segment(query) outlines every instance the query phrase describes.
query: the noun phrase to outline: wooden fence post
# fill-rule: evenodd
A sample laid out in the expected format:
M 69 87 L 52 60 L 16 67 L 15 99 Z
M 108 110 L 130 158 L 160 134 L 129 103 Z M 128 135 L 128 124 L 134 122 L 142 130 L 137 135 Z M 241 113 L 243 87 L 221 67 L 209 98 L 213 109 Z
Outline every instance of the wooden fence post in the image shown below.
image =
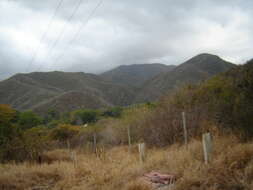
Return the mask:
M 71 158 L 72 160 L 72 156 L 70 146 L 70 142 L 68 138 L 67 141 L 67 147 L 70 159 Z
M 127 129 L 128 136 L 128 140 L 129 150 L 129 154 L 131 151 L 131 139 L 130 128 L 129 125 Z
M 185 112 L 182 112 L 183 127 L 184 131 L 184 137 L 186 148 L 188 144 L 188 136 L 187 132 L 186 121 Z
M 96 132 L 93 136 L 93 144 L 94 152 L 96 155 L 97 151 L 97 141 Z
M 145 147 L 145 143 L 140 143 L 139 145 L 138 143 L 139 154 L 139 158 L 141 163 L 145 162 L 146 158 Z
M 67 148 L 69 152 L 70 150 L 70 143 L 68 138 L 67 143 Z
M 212 141 L 211 134 L 210 133 L 206 133 L 202 135 L 202 139 L 203 147 L 204 156 L 205 164 L 207 164 L 211 161 L 212 151 L 213 149 L 212 145 Z
M 73 151 L 71 153 L 71 159 L 74 164 L 75 169 L 77 166 L 77 158 L 76 153 L 77 152 Z

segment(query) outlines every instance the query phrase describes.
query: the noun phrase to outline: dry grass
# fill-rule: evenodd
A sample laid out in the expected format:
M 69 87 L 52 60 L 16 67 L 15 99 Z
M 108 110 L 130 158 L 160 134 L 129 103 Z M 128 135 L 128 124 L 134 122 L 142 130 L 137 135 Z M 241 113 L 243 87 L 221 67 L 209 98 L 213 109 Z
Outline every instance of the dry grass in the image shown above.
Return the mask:
M 42 155 L 42 161 L 43 163 L 47 163 L 50 164 L 54 162 L 65 161 L 71 161 L 72 159 L 71 160 L 71 155 L 68 150 L 62 149 L 55 149 L 57 150 L 49 151 L 47 152 Z
M 76 190 L 82 189 L 89 190 L 112 190 L 116 189 L 133 190 L 149 190 L 150 188 L 138 180 L 144 173 L 153 170 L 175 174 L 178 179 L 176 185 L 177 190 L 205 189 L 220 190 L 239 190 L 243 189 L 248 190 L 253 189 L 253 143 L 242 144 L 234 137 L 229 137 L 216 137 L 216 141 L 214 145 L 215 149 L 212 162 L 208 165 L 203 164 L 203 159 L 202 146 L 200 141 L 194 140 L 190 143 L 187 149 L 176 144 L 165 149 L 153 149 L 148 151 L 148 158 L 146 164 L 140 165 L 138 161 L 138 155 L 135 150 L 129 155 L 127 147 L 117 147 L 106 152 L 105 156 L 99 159 L 92 155 L 77 153 L 76 162 L 74 162 L 70 159 L 67 159 L 69 153 L 57 150 L 55 153 L 51 152 L 46 155 L 56 161 L 59 154 L 58 162 L 52 162 L 52 164 L 45 164 L 39 165 L 26 163 L 17 165 L 14 164 L 0 165 L 0 189 L 9 190 L 9 189 L 22 190 L 26 189 L 35 190 L 49 189 L 56 190 L 63 190 L 67 189 Z

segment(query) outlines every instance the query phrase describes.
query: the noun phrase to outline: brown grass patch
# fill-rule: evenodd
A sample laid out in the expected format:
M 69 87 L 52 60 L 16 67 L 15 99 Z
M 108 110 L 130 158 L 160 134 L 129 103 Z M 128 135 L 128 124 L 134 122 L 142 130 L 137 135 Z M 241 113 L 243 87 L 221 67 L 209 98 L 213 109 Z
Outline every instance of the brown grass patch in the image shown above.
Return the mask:
M 224 190 L 239 189 L 250 190 L 253 186 L 253 143 L 241 143 L 234 137 L 229 137 L 215 137 L 213 160 L 210 164 L 206 165 L 203 162 L 202 145 L 200 141 L 196 140 L 191 141 L 187 149 L 177 144 L 163 149 L 152 149 L 147 151 L 148 159 L 142 166 L 139 162 L 137 153 L 134 149 L 130 155 L 126 147 L 118 147 L 107 151 L 103 159 L 97 157 L 93 154 L 89 154 L 77 153 L 76 162 L 67 159 L 68 151 L 63 151 L 57 150 L 46 154 L 53 160 L 52 164 L 33 165 L 25 163 L 23 164 L 9 164 L 0 166 L 0 189 L 13 189 L 17 190 L 30 189 L 34 189 L 75 190 L 79 189 L 94 190 L 112 190 L 116 189 L 135 190 L 146 190 L 151 189 L 137 180 L 146 172 L 153 170 L 177 175 L 177 181 L 175 189 L 180 190 L 185 190 L 198 189 L 205 190 L 209 189 L 218 190 Z
M 41 156 L 42 158 L 42 162 L 45 163 L 51 164 L 52 163 L 58 161 L 56 162 L 63 161 L 72 161 L 71 154 L 72 153 L 68 150 L 62 149 L 57 149 L 55 150 L 46 152 Z

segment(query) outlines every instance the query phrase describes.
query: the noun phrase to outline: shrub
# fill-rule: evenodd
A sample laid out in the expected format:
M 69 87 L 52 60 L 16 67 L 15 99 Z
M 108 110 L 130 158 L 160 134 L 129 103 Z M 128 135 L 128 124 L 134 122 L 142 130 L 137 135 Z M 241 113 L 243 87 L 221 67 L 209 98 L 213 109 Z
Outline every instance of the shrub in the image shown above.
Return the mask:
M 75 126 L 67 124 L 60 124 L 59 126 L 51 131 L 51 138 L 55 140 L 64 141 L 66 141 L 70 139 L 76 135 L 79 134 L 79 133 L 81 129 L 79 126 Z
M 27 158 L 30 160 L 38 160 L 38 158 L 43 152 L 49 148 L 49 138 L 48 134 L 49 134 L 48 130 L 43 126 L 39 126 L 41 127 L 35 127 L 27 130 L 23 133 L 22 137 Z
M 12 160 L 20 162 L 20 161 L 31 160 L 37 160 L 39 155 L 45 150 L 47 150 L 49 142 L 48 136 L 48 132 L 45 127 L 36 127 L 22 131 L 18 130 L 18 126 L 11 126 L 12 131 L 11 135 L 7 140 L 7 136 L 5 142 L 1 145 L 0 158 L 2 162 L 6 161 L 10 161 Z

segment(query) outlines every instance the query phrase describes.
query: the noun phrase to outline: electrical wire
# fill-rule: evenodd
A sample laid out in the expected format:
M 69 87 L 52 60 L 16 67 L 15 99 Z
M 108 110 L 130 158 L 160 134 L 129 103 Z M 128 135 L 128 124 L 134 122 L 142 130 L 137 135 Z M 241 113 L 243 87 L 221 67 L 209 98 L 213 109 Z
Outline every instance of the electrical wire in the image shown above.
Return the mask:
M 69 22 L 71 21 L 77 12 L 83 1 L 84 0 L 79 0 L 77 4 L 74 8 L 72 13 L 71 14 L 68 18 L 64 25 L 64 26 L 61 31 L 57 38 L 54 42 L 50 49 L 48 54 L 47 55 L 45 59 L 47 59 L 51 54 L 54 49 L 58 43 L 64 35 L 64 34 Z M 42 65 L 37 69 L 40 70 L 42 66 Z
M 62 5 L 63 1 L 64 0 L 59 0 L 59 3 L 58 3 L 54 12 L 47 26 L 45 31 L 44 31 L 40 40 L 39 44 L 35 50 L 32 56 L 31 60 L 27 66 L 26 71 L 26 73 L 31 66 L 32 66 L 35 61 L 39 50 L 43 40 L 46 38 L 47 34 L 48 33 L 50 29 L 54 19 L 55 19 L 56 16 L 58 11 Z
M 103 1 L 104 0 L 100 0 L 93 10 L 92 11 L 88 16 L 85 22 L 83 22 L 83 23 L 79 28 L 72 39 L 69 42 L 66 48 L 72 47 L 71 46 L 74 42 L 77 38 L 78 39 L 79 36 L 83 28 L 87 25 L 90 20 L 94 15 L 98 8 L 102 5 Z M 65 57 L 63 56 L 67 54 L 63 53 L 61 55 L 56 58 L 55 63 L 58 63 L 60 58 L 61 58 Z

